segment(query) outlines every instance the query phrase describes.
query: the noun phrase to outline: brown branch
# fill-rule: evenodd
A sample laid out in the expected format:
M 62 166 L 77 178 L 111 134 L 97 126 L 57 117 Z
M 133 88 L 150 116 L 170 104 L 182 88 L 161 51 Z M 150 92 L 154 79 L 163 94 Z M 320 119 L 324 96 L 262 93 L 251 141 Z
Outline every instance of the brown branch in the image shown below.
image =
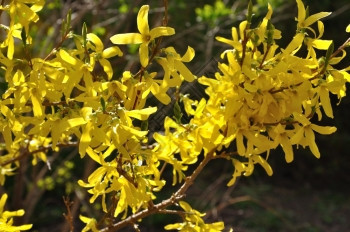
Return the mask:
M 1 1 L 0 5 L 3 6 L 5 2 L 5 0 L 1 0 Z M 2 12 L 5 10 L 0 10 L 0 24 L 1 22 L 1 18 Z
M 262 60 L 261 61 L 260 66 L 259 64 L 259 69 L 262 69 L 264 61 L 266 60 L 267 55 L 270 50 L 271 46 L 269 43 L 267 46 L 267 48 Z
M 41 147 L 38 149 L 33 151 L 29 151 L 28 148 L 23 149 L 23 150 L 19 156 L 13 158 L 6 161 L 2 163 L 0 163 L 0 168 L 1 166 L 5 166 L 7 165 L 23 159 L 28 156 L 32 155 L 39 152 L 43 152 L 52 149 L 52 145 L 48 145 L 50 146 L 45 146 Z M 77 146 L 78 144 L 78 142 L 69 142 L 71 143 L 62 144 L 58 144 L 55 146 L 60 147 L 70 147 Z
M 124 228 L 129 225 L 134 225 L 137 221 L 153 214 L 156 214 L 162 212 L 167 212 L 163 211 L 168 207 L 177 203 L 177 202 L 185 197 L 185 194 L 189 187 L 193 184 L 195 180 L 209 161 L 213 159 L 214 155 L 216 149 L 214 149 L 208 153 L 194 171 L 191 176 L 187 177 L 183 185 L 169 198 L 157 204 L 150 206 L 150 207 L 132 215 L 121 221 L 110 226 L 100 230 L 100 232 L 109 232 L 116 231 L 120 229 Z
M 171 214 L 178 215 L 182 216 L 188 214 L 189 212 L 182 211 L 176 210 L 172 210 L 165 209 L 161 210 L 157 213 L 164 214 Z
M 240 63 L 241 68 L 242 67 L 244 62 L 246 50 L 246 46 L 249 39 L 249 37 L 247 35 L 246 28 L 244 31 L 244 37 L 242 43 L 242 55 Z
M 73 217 L 71 211 L 71 207 L 73 204 L 74 203 L 70 201 L 69 197 L 63 197 L 63 200 L 67 210 L 67 214 L 64 213 L 63 215 L 67 222 L 69 226 L 70 230 L 70 232 L 73 232 L 74 230 L 73 221 Z
M 250 196 L 239 196 L 241 197 L 236 197 L 228 199 L 221 203 L 217 206 L 216 207 L 211 209 L 207 212 L 206 213 L 206 217 L 210 217 L 210 215 L 215 214 L 218 212 L 222 211 L 225 208 L 231 205 L 241 202 L 251 201 L 254 199 Z
M 138 183 L 136 182 L 135 181 L 134 177 L 131 176 L 123 169 L 122 164 L 123 166 L 122 161 L 122 154 L 120 154 L 119 159 L 117 161 L 117 170 L 120 175 L 121 175 L 136 188 L 138 188 Z
M 70 28 L 68 28 L 64 33 L 61 38 L 60 42 L 56 45 L 44 59 L 44 61 L 48 60 L 53 55 L 57 52 L 64 42 L 68 37 L 68 36 L 70 32 Z
M 349 38 L 334 52 L 330 57 L 330 59 L 334 58 L 336 56 L 347 46 L 350 41 L 350 38 Z

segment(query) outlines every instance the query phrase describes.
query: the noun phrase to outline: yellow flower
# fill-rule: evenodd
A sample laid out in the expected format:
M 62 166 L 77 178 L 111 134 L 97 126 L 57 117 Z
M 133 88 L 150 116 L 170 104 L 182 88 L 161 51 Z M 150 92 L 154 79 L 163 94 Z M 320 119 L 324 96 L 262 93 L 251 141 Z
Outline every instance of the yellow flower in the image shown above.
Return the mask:
M 81 221 L 85 223 L 86 225 L 82 230 L 83 232 L 92 230 L 90 231 L 96 232 L 98 231 L 97 227 L 97 223 L 96 219 L 92 218 L 90 218 L 80 215 L 79 217 Z
M 7 37 L 0 45 L 1 48 L 3 48 L 7 47 L 7 56 L 11 61 L 13 58 L 13 56 L 15 48 L 15 42 L 14 38 L 21 39 L 21 31 L 22 27 L 20 24 L 17 24 L 13 25 L 9 26 L 11 27 L 7 27 L 3 25 L 1 27 L 6 30 L 7 30 Z
M 320 12 L 307 17 L 307 15 L 305 7 L 302 1 L 303 0 L 296 0 L 298 9 L 298 15 L 297 19 L 298 23 L 297 25 L 299 29 L 304 28 L 310 28 L 309 26 L 316 22 L 322 18 L 329 16 L 332 13 L 330 12 Z
M 222 222 L 217 222 L 209 224 L 206 224 L 202 218 L 201 217 L 205 216 L 205 213 L 200 213 L 199 211 L 195 210 L 187 203 L 183 201 L 180 201 L 179 204 L 181 208 L 185 211 L 184 222 L 180 223 L 171 224 L 164 226 L 165 230 L 176 230 L 184 232 L 195 231 L 204 231 L 208 232 L 221 231 L 224 229 L 224 223 Z
M 315 124 L 312 124 L 304 115 L 295 112 L 293 115 L 294 119 L 302 125 L 295 128 L 296 132 L 290 139 L 291 144 L 301 144 L 303 147 L 308 146 L 316 158 L 320 158 L 320 153 L 315 140 L 314 130 L 320 134 L 328 135 L 333 133 L 337 130 L 336 129 L 335 127 L 325 126 L 319 126 Z
M 95 59 L 99 61 L 99 62 L 103 68 L 107 75 L 109 80 L 111 79 L 113 75 L 113 71 L 112 67 L 110 63 L 107 59 L 108 59 L 117 55 L 121 56 L 123 55 L 122 51 L 116 46 L 111 47 L 104 49 L 104 45 L 99 37 L 92 33 L 88 33 L 87 36 L 88 41 L 92 42 L 93 46 L 92 49 L 96 52 L 91 54 L 92 58 L 95 62 Z
M 18 226 L 14 226 L 13 223 L 13 217 L 18 216 L 22 216 L 24 215 L 24 211 L 23 209 L 15 211 L 4 211 L 4 207 L 7 199 L 8 198 L 7 194 L 3 194 L 0 200 L 0 231 L 7 232 L 13 231 L 20 232 L 18 231 L 28 230 L 32 228 L 32 226 L 33 225 L 29 224 Z
M 137 17 L 137 26 L 140 33 L 127 33 L 114 35 L 109 39 L 115 44 L 141 44 L 139 49 L 140 61 L 142 66 L 145 67 L 149 64 L 149 55 L 148 46 L 151 41 L 158 37 L 165 36 L 169 36 L 175 34 L 175 30 L 170 27 L 164 27 L 162 26 L 154 28 L 150 30 L 148 22 L 148 16 L 149 6 L 147 5 L 143 5 L 140 10 Z

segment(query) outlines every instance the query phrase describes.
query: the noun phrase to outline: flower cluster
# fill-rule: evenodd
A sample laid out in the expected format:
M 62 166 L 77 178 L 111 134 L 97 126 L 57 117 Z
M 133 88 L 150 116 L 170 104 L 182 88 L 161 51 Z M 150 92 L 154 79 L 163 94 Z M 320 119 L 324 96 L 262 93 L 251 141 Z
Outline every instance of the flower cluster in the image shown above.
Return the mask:
M 181 103 L 190 120 L 185 124 L 181 122 L 181 112 L 174 118 L 166 117 L 164 124 L 164 133 L 153 133 L 155 144 L 149 144 L 147 122 L 150 115 L 157 112 L 157 107 L 146 105 L 147 97 L 153 96 L 165 105 L 172 102 L 169 89 L 182 86 L 183 81 L 191 82 L 197 78 L 184 64 L 191 61 L 195 54 L 191 47 L 181 56 L 174 47 L 161 47 L 162 37 L 174 35 L 176 30 L 164 24 L 151 29 L 148 22 L 149 6 L 141 6 L 137 16 L 137 28 L 139 32 L 113 35 L 110 39 L 114 45 L 139 44 L 140 69 L 134 73 L 129 70 L 118 70 L 121 74 L 117 76 L 111 60 L 125 55 L 117 45 L 106 48 L 98 36 L 88 32 L 85 23 L 80 36 L 70 31 L 70 13 L 64 22 L 61 43 L 44 58 L 34 57 L 30 53 L 29 44 L 36 40 L 28 35 L 30 24 L 39 20 L 37 13 L 44 5 L 44 0 L 9 0 L 0 10 L 6 12 L 10 20 L 9 25 L 0 25 L 8 33 L 0 45 L 0 66 L 4 73 L 4 78 L 8 86 L 0 101 L 0 132 L 2 141 L 0 161 L 0 184 L 4 185 L 7 175 L 13 175 L 23 157 L 31 157 L 33 166 L 39 161 L 48 162 L 47 150 L 59 151 L 64 146 L 77 146 L 81 158 L 88 156 L 98 165 L 86 180 L 79 180 L 78 184 L 88 190 L 91 205 L 99 198 L 105 214 L 111 217 L 104 230 L 98 220 L 81 215 L 80 218 L 86 225 L 83 231 L 103 231 L 133 224 L 144 217 L 154 213 L 178 213 L 185 222 L 167 225 L 165 229 L 176 229 L 182 231 L 220 231 L 224 229 L 223 222 L 207 224 L 202 220 L 203 215 L 182 200 L 185 192 L 208 162 L 213 159 L 224 158 L 232 162 L 235 170 L 228 185 L 234 184 L 237 177 L 242 175 L 249 176 L 258 162 L 270 176 L 273 172 L 268 162 L 269 151 L 281 146 L 285 154 L 286 162 L 291 162 L 294 156 L 293 148 L 300 146 L 309 148 L 315 157 L 321 157 L 315 141 L 315 133 L 330 134 L 336 131 L 336 127 L 316 125 L 312 119 L 316 117 L 320 121 L 324 115 L 333 119 L 333 113 L 329 95 L 334 93 L 339 99 L 345 96 L 346 83 L 350 81 L 349 68 L 341 69 L 334 68 L 345 56 L 345 44 L 335 51 L 333 41 L 321 39 L 325 27 L 320 20 L 330 14 L 326 11 L 309 16 L 301 0 L 296 0 L 298 10 L 296 35 L 285 48 L 279 48 L 275 41 L 281 37 L 281 32 L 271 24 L 272 9 L 269 5 L 266 16 L 256 28 L 252 28 L 252 7 L 249 3 L 247 19 L 232 29 L 232 38 L 217 37 L 218 41 L 231 46 L 221 54 L 222 61 L 218 65 L 219 71 L 213 76 L 198 78 L 198 82 L 206 87 L 207 99 L 193 100 L 188 94 L 177 97 L 175 106 L 179 111 Z M 156 204 L 157 193 L 167 183 L 162 175 L 165 165 L 171 166 L 173 171 L 173 185 L 184 184 L 168 199 Z M 11 216 L 23 216 L 24 210 L 14 212 L 2 211 L 7 194 L 0 199 L 1 231 L 29 230 L 32 225 L 12 226 Z M 65 48 L 61 46 L 66 39 L 74 40 L 75 48 Z M 21 40 L 23 51 L 15 51 L 15 38 Z M 169 205 L 178 205 L 181 211 L 166 211 Z M 189 165 L 198 165 L 193 173 L 188 174 Z M 325 56 L 319 57 L 319 50 L 324 50 Z M 300 55 L 299 50 L 307 51 L 305 56 Z M 99 68 L 103 70 L 100 74 L 94 71 Z M 115 222 L 116 218 L 121 218 L 122 222 Z

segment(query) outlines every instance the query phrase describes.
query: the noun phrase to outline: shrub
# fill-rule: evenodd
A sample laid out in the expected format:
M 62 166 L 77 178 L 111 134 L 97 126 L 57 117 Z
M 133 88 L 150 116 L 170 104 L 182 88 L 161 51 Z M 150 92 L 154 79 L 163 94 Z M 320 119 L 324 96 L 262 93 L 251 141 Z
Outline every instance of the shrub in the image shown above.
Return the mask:
M 80 35 L 71 31 L 71 13 L 63 21 L 61 38 L 56 47 L 43 58 L 33 56 L 32 45 L 39 39 L 29 33 L 31 25 L 39 20 L 38 12 L 44 7 L 44 0 L 12 0 L 1 7 L 1 12 L 5 12 L 9 18 L 9 25 L 1 25 L 6 32 L 6 37 L 1 44 L 0 63 L 6 88 L 0 103 L 1 115 L 2 152 L 0 159 L 0 181 L 3 186 L 7 178 L 17 172 L 29 157 L 33 166 L 43 161 L 50 170 L 50 150 L 60 154 L 65 147 L 77 147 L 81 158 L 90 157 L 96 164 L 88 178 L 77 182 L 91 195 L 90 204 L 101 202 L 104 217 L 98 220 L 90 216 L 80 215 L 81 221 L 85 223 L 84 231 L 114 231 L 132 225 L 136 230 L 141 219 L 156 213 L 179 215 L 183 222 L 167 225 L 164 229 L 186 231 L 220 231 L 224 229 L 224 222 L 204 223 L 203 215 L 184 201 L 186 192 L 209 162 L 215 159 L 225 159 L 233 165 L 234 171 L 227 185 L 232 186 L 238 177 L 251 175 L 256 164 L 260 165 L 272 176 L 272 170 L 268 162 L 269 151 L 281 146 L 285 155 L 286 162 L 293 162 L 294 147 L 308 147 L 313 155 L 319 159 L 320 155 L 315 139 L 315 132 L 328 135 L 336 131 L 335 127 L 316 124 L 324 117 L 334 118 L 329 94 L 334 94 L 340 99 L 345 96 L 346 84 L 349 80 L 348 67 L 339 70 L 335 67 L 346 55 L 344 49 L 349 43 L 349 39 L 336 50 L 332 41 L 322 39 L 324 28 L 321 19 L 328 16 L 330 12 L 323 12 L 310 15 L 301 0 L 296 0 L 298 10 L 296 34 L 285 48 L 280 48 L 275 41 L 281 38 L 281 32 L 271 24 L 272 9 L 269 4 L 267 13 L 257 27 L 253 27 L 252 3 L 248 5 L 247 18 L 236 27 L 232 27 L 232 38 L 216 37 L 218 41 L 231 46 L 221 54 L 222 61 L 217 64 L 219 71 L 213 76 L 195 77 L 185 64 L 193 59 L 195 52 L 190 46 L 184 54 L 179 54 L 174 47 L 162 47 L 162 40 L 175 34 L 175 30 L 167 25 L 167 2 L 164 3 L 165 10 L 164 19 L 161 26 L 151 28 L 148 21 L 149 5 L 140 7 L 137 18 L 137 32 L 117 34 L 109 38 L 114 45 L 106 48 L 97 34 L 89 33 L 85 23 Z M 164 132 L 156 132 L 148 138 L 148 117 L 159 110 L 146 101 L 152 95 L 163 105 L 174 104 L 174 116 L 164 118 Z M 129 57 L 118 47 L 131 44 L 138 47 L 140 67 L 136 72 L 111 64 L 112 57 Z M 3 210 L 7 195 L 1 197 L 1 231 L 17 231 L 30 229 L 31 225 L 13 226 L 12 216 L 23 216 L 24 210 L 11 212 Z M 190 94 L 182 94 L 179 89 L 183 82 L 197 82 L 204 86 L 207 97 L 195 101 Z M 159 201 L 157 197 L 167 182 L 163 174 L 166 165 L 172 168 L 172 184 L 180 187 L 167 198 Z M 65 200 L 68 210 L 67 219 L 73 231 L 74 226 L 69 211 L 70 203 Z M 196 10 L 206 17 L 211 12 L 221 15 L 209 7 L 206 11 Z M 67 166 L 57 173 L 62 176 L 73 166 L 67 162 Z M 75 48 L 63 46 L 66 40 L 74 40 Z M 54 179 L 47 179 L 51 184 Z

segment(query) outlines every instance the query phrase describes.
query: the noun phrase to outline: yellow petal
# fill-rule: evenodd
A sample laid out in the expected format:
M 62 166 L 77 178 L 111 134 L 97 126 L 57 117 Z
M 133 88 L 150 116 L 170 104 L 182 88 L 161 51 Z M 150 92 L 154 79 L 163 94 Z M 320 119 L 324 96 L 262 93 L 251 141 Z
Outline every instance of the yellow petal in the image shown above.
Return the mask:
M 269 20 L 271 17 L 273 12 L 272 5 L 271 7 L 270 3 L 268 3 L 268 11 L 265 17 L 263 18 Z
M 194 109 L 192 107 L 194 104 L 195 103 L 194 100 L 190 99 L 189 97 L 185 95 L 183 98 L 182 98 L 185 110 L 188 115 L 194 115 L 195 113 Z
M 143 42 L 142 35 L 138 33 L 125 33 L 123 34 L 117 34 L 111 37 L 110 39 L 113 44 L 139 44 Z
M 311 124 L 311 127 L 312 129 L 320 134 L 328 135 L 334 133 L 337 129 L 336 127 L 326 126 L 320 126 L 315 124 Z
M 195 116 L 197 118 L 199 118 L 201 116 L 204 109 L 206 105 L 206 101 L 203 97 L 198 104 L 196 109 L 194 117 Z
M 191 212 L 192 210 L 191 206 L 186 202 L 182 201 L 179 202 L 179 203 L 181 207 L 182 208 L 187 212 Z
M 294 157 L 293 149 L 291 143 L 286 135 L 281 135 L 281 138 L 280 143 L 283 150 L 285 154 L 285 159 L 287 163 L 289 163 L 293 161 Z
M 310 123 L 310 121 L 303 115 L 299 113 L 295 112 L 293 114 L 294 119 L 299 122 L 305 126 L 305 125 L 309 125 Z
M 156 94 L 155 96 L 162 104 L 167 105 L 171 102 L 171 98 L 165 93 L 159 92 L 161 93 Z
M 268 175 L 271 176 L 273 173 L 272 169 L 268 162 L 259 155 L 255 155 L 251 158 L 253 158 L 254 162 L 256 162 L 260 164 L 265 170 Z
M 318 22 L 318 28 L 319 34 L 318 38 L 321 38 L 323 36 L 324 32 L 324 25 L 322 21 L 318 21 L 317 24 Z
M 236 141 L 237 151 L 239 155 L 244 156 L 246 151 L 245 148 L 243 141 L 243 135 L 241 131 L 238 131 L 237 135 L 236 136 Z
M 43 106 L 41 105 L 41 101 L 39 99 L 39 94 L 35 91 L 33 90 L 31 95 L 31 99 L 33 106 L 33 112 L 35 117 L 41 117 L 43 114 Z
M 120 56 L 124 55 L 123 54 L 119 47 L 115 46 L 111 47 L 110 47 L 106 49 L 102 52 L 102 57 L 106 59 L 116 56 L 116 55 Z
M 291 144 L 298 144 L 304 137 L 304 127 L 301 127 L 291 138 L 290 140 Z
M 96 35 L 92 33 L 89 33 L 85 36 L 87 36 L 87 40 L 92 42 L 95 46 L 96 51 L 99 52 L 103 50 L 104 46 L 100 38 Z
M 184 227 L 182 223 L 176 223 L 174 224 L 169 224 L 164 227 L 165 230 L 178 230 L 178 231 L 182 229 Z
M 321 12 L 314 14 L 310 16 L 304 21 L 303 26 L 303 27 L 307 27 L 311 25 L 322 18 L 329 16 L 332 13 L 330 12 Z
M 333 112 L 332 107 L 329 96 L 329 91 L 324 87 L 322 86 L 321 85 L 319 95 L 320 93 L 320 99 L 323 109 L 325 113 L 328 117 L 333 118 Z
M 346 32 L 348 32 L 349 34 L 350 30 L 350 23 L 346 28 Z
M 155 27 L 157 28 L 153 28 L 150 32 L 150 34 L 151 40 L 158 37 L 163 36 L 169 36 L 175 34 L 175 30 L 173 28 L 169 27 Z
M 307 141 L 307 143 L 311 151 L 316 158 L 320 158 L 320 153 L 318 148 L 315 142 L 315 137 L 314 133 L 310 127 L 306 128 L 305 129 L 305 138 Z
M 183 57 L 181 59 L 182 62 L 190 62 L 193 58 L 195 55 L 195 51 L 192 47 L 188 46 L 187 50 Z
M 73 57 L 64 50 L 62 49 L 60 49 L 59 54 L 60 58 L 64 61 L 74 66 L 77 64 L 77 59 Z
M 119 214 L 125 210 L 127 204 L 126 201 L 126 193 L 124 189 L 126 188 L 122 188 L 120 192 L 120 194 L 117 207 L 116 208 L 114 213 L 114 217 L 117 217 Z
M 139 49 L 140 62 L 142 66 L 142 67 L 146 67 L 148 65 L 149 59 L 149 51 L 148 44 L 142 43 Z
M 16 7 L 20 14 L 18 14 L 20 23 L 23 25 L 24 22 L 22 21 L 28 22 L 30 21 L 37 22 L 39 19 L 38 15 L 31 9 L 26 5 L 22 3 L 17 2 Z
M 111 65 L 109 61 L 105 59 L 100 59 L 99 62 L 103 68 L 106 74 L 107 74 L 108 80 L 110 80 L 112 78 L 113 74 L 113 70 Z
M 126 131 L 138 137 L 142 137 L 146 135 L 147 135 L 148 132 L 147 131 L 143 131 L 137 130 L 133 128 L 127 126 L 121 125 L 120 126 L 121 128 Z
M 332 42 L 334 41 L 330 40 L 325 40 L 317 39 L 312 41 L 312 46 L 318 49 L 323 50 L 327 50 Z
M 304 21 L 305 17 L 306 17 L 306 13 L 304 4 L 303 4 L 302 0 L 296 0 L 297 4 L 298 12 L 297 20 L 299 23 Z
M 84 119 L 83 117 L 80 117 L 76 118 L 72 118 L 67 120 L 67 122 L 69 126 L 69 128 L 72 128 L 77 126 L 86 124 L 87 123 Z
M 150 107 L 146 108 L 139 110 L 126 111 L 125 113 L 127 116 L 135 118 L 141 120 L 147 120 L 150 114 L 152 114 L 156 112 L 157 111 L 157 107 Z
M 247 21 L 246 19 L 245 21 L 243 21 L 239 24 L 239 28 L 240 38 L 243 39 L 244 37 L 244 32 L 248 22 Z
M 238 32 L 236 27 L 232 27 L 231 29 L 231 33 L 233 41 L 239 42 L 237 41 L 239 41 Z
M 283 52 L 284 53 L 289 54 L 291 53 L 301 45 L 305 36 L 303 33 L 297 33 L 299 34 L 295 35 L 293 39 L 286 48 Z
M 10 127 L 6 125 L 2 129 L 2 135 L 5 141 L 6 147 L 9 151 L 11 148 L 11 146 L 13 142 L 12 135 L 12 133 Z
M 31 2 L 35 5 L 33 5 L 29 8 L 35 12 L 38 12 L 39 11 L 44 7 L 45 3 L 45 1 L 43 0 L 34 0 Z
M 85 157 L 84 156 L 89 145 L 91 141 L 91 137 L 90 133 L 93 127 L 92 123 L 90 122 L 88 122 L 83 130 L 80 140 L 79 147 L 79 152 L 81 157 Z
M 194 75 L 191 72 L 181 61 L 177 60 L 175 60 L 174 63 L 175 68 L 177 69 L 184 78 L 186 81 L 191 82 L 195 79 Z
M 138 29 L 141 34 L 147 34 L 149 33 L 149 29 L 148 18 L 149 5 L 143 5 L 140 9 L 138 13 L 137 20 L 137 25 Z

